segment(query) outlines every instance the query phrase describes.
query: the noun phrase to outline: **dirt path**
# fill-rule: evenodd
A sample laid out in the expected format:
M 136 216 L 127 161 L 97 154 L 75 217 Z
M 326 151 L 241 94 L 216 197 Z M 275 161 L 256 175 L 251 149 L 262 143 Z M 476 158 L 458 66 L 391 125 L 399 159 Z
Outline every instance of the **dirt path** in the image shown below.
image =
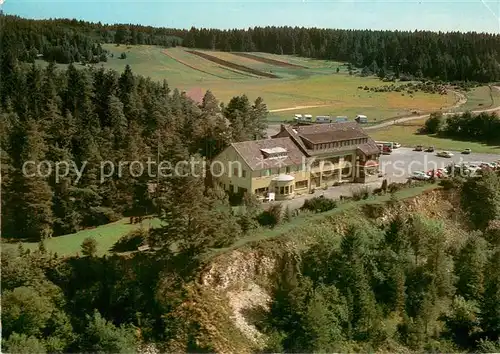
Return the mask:
M 319 107 L 323 107 L 332 106 L 332 104 L 323 104 L 321 105 L 315 105 L 299 106 L 284 108 L 271 110 L 268 112 L 273 113 L 282 112 L 287 111 L 303 109 L 314 108 Z

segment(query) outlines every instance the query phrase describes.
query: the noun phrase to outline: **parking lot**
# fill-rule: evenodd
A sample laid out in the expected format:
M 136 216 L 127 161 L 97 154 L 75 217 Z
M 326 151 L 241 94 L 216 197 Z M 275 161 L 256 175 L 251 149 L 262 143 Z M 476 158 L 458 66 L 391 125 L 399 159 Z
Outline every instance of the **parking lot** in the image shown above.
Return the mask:
M 473 153 L 466 155 L 459 152 L 449 151 L 454 154 L 451 158 L 440 157 L 436 156 L 437 151 L 432 153 L 428 152 L 422 152 L 414 151 L 410 148 L 399 148 L 393 150 L 392 154 L 388 155 L 381 155 L 380 160 L 380 169 L 389 182 L 400 182 L 404 181 L 410 176 L 412 172 L 419 171 L 428 171 L 434 169 L 443 168 L 453 162 L 457 163 L 478 162 L 493 162 L 500 159 L 500 155 L 492 154 L 481 154 Z

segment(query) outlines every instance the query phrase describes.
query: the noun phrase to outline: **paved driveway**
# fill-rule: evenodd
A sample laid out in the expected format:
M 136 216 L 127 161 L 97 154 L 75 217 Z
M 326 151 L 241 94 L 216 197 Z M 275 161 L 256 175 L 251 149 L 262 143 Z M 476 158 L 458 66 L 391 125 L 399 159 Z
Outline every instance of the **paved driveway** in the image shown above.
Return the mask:
M 371 189 L 380 188 L 383 179 L 386 178 L 388 183 L 397 182 L 401 183 L 406 181 L 413 171 L 426 171 L 439 168 L 444 168 L 452 162 L 458 163 L 465 162 L 491 162 L 500 160 L 500 155 L 492 154 L 479 154 L 473 153 L 469 155 L 463 155 L 459 152 L 452 152 L 455 155 L 451 158 L 436 157 L 436 152 L 432 153 L 414 151 L 410 148 L 394 149 L 392 155 L 382 155 L 380 159 L 380 167 L 385 176 L 378 181 L 366 184 L 359 184 L 351 183 L 329 188 L 325 190 L 320 188 L 316 190 L 314 194 L 309 194 L 298 196 L 295 199 L 273 203 L 282 203 L 283 207 L 288 206 L 291 210 L 299 208 L 303 205 L 304 200 L 323 195 L 329 198 L 338 199 L 342 196 L 350 196 L 352 191 L 366 186 Z M 262 203 L 263 208 L 267 208 L 271 203 Z
M 388 180 L 393 181 L 399 181 L 404 180 L 410 176 L 412 172 L 419 171 L 428 171 L 433 169 L 444 168 L 452 162 L 458 163 L 467 162 L 492 162 L 500 159 L 500 155 L 494 154 L 482 154 L 472 153 L 469 155 L 463 155 L 459 152 L 450 151 L 455 155 L 450 158 L 445 158 L 436 156 L 437 152 L 431 153 L 414 151 L 410 148 L 394 149 L 392 155 L 382 155 L 380 159 L 380 168 Z

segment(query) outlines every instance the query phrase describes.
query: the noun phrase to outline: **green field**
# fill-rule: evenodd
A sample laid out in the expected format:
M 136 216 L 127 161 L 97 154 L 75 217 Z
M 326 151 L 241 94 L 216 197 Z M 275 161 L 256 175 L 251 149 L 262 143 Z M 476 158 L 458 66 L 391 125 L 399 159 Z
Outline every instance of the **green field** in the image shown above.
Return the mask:
M 146 220 L 139 224 L 130 225 L 128 217 L 116 222 L 90 229 L 83 230 L 76 233 L 52 238 L 45 241 L 45 246 L 47 250 L 56 253 L 60 256 L 71 256 L 77 254 L 81 249 L 81 245 L 84 239 L 88 237 L 94 238 L 97 242 L 97 255 L 101 256 L 110 252 L 112 247 L 121 237 L 134 230 L 142 227 L 147 228 L 160 226 L 160 222 L 158 219 Z M 2 241 L 2 249 L 17 249 L 19 243 L 15 242 L 8 242 Z M 34 242 L 22 242 L 23 248 L 33 250 L 38 249 L 38 243 Z
M 304 68 L 287 67 L 265 63 L 231 53 L 208 51 L 203 52 L 235 64 L 277 75 L 277 79 L 261 77 L 227 67 L 187 52 L 184 48 L 179 47 L 166 49 L 153 46 L 130 46 L 105 44 L 104 48 L 114 55 L 105 63 L 99 63 L 94 66 L 112 69 L 121 72 L 128 63 L 134 72 L 158 80 L 166 79 L 171 87 L 187 91 L 198 87 L 204 91 L 210 89 L 219 100 L 226 102 L 234 96 L 245 94 L 252 100 L 259 96 L 263 97 L 270 111 L 269 120 L 287 120 L 295 114 L 332 115 L 346 115 L 352 117 L 358 114 L 364 114 L 374 121 L 410 114 L 412 110 L 431 111 L 454 105 L 456 98 L 452 93 L 446 96 L 426 94 L 421 92 L 416 93 L 413 98 L 396 92 L 386 93 L 376 93 L 358 89 L 359 86 L 379 86 L 385 84 L 376 78 L 364 78 L 354 75 L 349 75 L 345 65 L 341 63 L 290 56 L 259 53 L 251 53 L 257 56 L 308 67 Z M 319 106 L 313 109 L 293 109 L 298 106 Z M 124 60 L 118 57 L 124 52 L 128 55 Z M 291 110 L 276 112 L 272 111 L 287 108 Z
M 442 138 L 432 135 L 419 134 L 418 129 L 424 126 L 425 119 L 421 120 L 413 121 L 409 122 L 404 125 L 396 125 L 369 131 L 369 135 L 375 140 L 384 141 L 396 141 L 400 143 L 404 146 L 413 147 L 417 145 L 429 146 L 433 146 L 437 149 L 444 150 L 461 151 L 469 147 L 473 152 L 480 153 L 500 154 L 500 146 L 496 145 L 489 145 L 481 143 L 464 141 Z

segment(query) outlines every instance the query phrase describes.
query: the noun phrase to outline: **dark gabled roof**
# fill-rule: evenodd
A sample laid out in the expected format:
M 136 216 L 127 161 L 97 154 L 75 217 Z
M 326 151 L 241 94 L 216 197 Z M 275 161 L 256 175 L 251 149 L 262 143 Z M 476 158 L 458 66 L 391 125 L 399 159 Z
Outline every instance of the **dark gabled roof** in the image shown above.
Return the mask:
M 379 148 L 374 141 L 370 138 L 367 143 L 362 144 L 358 146 L 357 145 L 357 149 L 361 151 L 364 155 L 375 155 L 380 154 L 380 150 Z
M 329 134 L 332 140 L 329 141 L 339 141 L 345 139 L 364 138 L 368 137 L 368 136 L 359 125 L 358 123 L 354 122 L 334 122 L 336 123 L 322 124 L 315 124 L 298 126 L 294 127 L 298 134 L 302 135 Z
M 355 139 L 360 138 L 366 138 L 366 134 L 361 135 L 359 131 L 355 130 L 333 130 L 327 131 L 314 133 L 310 134 L 306 133 L 299 133 L 302 138 L 308 140 L 313 144 L 317 144 L 333 142 Z
M 340 123 L 318 124 L 297 126 L 285 125 L 281 126 L 281 131 L 274 137 L 281 137 L 288 135 L 307 156 L 314 156 L 328 154 L 338 152 L 351 151 L 355 148 L 352 146 L 343 146 L 326 149 L 314 150 L 308 149 L 304 143 L 304 139 L 314 144 L 326 143 L 361 138 L 366 138 L 367 142 L 356 146 L 356 149 L 366 155 L 379 154 L 379 149 L 375 143 L 356 122 L 344 122 Z
M 293 165 L 299 165 L 304 163 L 305 155 L 289 137 L 282 138 L 279 138 L 233 143 L 231 145 L 248 165 L 253 170 L 260 170 L 279 167 L 283 167 Z M 260 149 L 270 149 L 278 147 L 287 149 L 286 156 L 275 158 L 266 158 Z

